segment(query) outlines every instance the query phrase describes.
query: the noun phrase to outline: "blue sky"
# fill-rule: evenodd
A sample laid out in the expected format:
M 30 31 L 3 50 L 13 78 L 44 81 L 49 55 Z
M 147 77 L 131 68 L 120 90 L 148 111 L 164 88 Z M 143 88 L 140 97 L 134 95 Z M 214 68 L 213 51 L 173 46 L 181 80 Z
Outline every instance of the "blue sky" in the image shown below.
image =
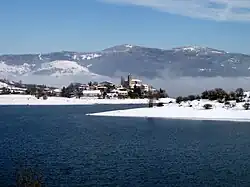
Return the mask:
M 231 52 L 237 52 L 250 53 L 250 2 L 239 0 L 181 0 L 177 1 L 171 0 L 64 0 L 60 1 L 46 0 L 2 0 L 0 8 L 0 54 L 13 53 L 34 53 L 66 50 L 81 51 L 93 51 L 103 49 L 115 45 L 127 43 L 152 47 L 166 48 L 166 49 L 179 46 L 194 45 L 198 45 L 212 47 L 225 50 Z

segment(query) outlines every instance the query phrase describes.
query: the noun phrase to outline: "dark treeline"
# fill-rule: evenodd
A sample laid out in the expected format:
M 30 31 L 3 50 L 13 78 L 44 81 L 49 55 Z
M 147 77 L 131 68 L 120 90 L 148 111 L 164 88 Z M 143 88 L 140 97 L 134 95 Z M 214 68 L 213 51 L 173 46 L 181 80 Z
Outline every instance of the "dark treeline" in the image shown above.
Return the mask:
M 187 101 L 190 101 L 203 99 L 207 99 L 211 101 L 215 101 L 216 100 L 219 102 L 225 102 L 234 100 L 237 102 L 242 102 L 244 97 L 245 97 L 243 88 L 239 88 L 234 91 L 227 92 L 221 88 L 214 88 L 216 89 L 208 90 L 207 90 L 203 92 L 199 95 L 191 95 L 184 97 L 180 96 L 176 98 L 176 102 L 179 103 Z

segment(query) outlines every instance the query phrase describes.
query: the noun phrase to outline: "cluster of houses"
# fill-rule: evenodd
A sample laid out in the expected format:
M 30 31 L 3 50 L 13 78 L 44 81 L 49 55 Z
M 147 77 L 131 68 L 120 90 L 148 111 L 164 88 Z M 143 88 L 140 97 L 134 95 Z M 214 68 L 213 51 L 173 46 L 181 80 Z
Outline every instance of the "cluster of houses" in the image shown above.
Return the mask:
M 143 93 L 146 93 L 150 91 L 155 91 L 155 90 L 152 86 L 145 84 L 143 84 L 142 80 L 138 79 L 134 79 L 131 75 L 128 75 L 128 77 L 126 81 L 122 76 L 120 85 L 115 85 L 114 83 L 107 81 L 101 82 L 97 84 L 83 84 L 79 86 L 79 91 L 80 89 L 82 93 L 82 97 L 100 97 L 105 91 L 107 94 L 106 96 L 109 98 L 113 98 L 121 96 L 126 97 L 128 96 L 129 92 L 129 91 L 133 91 L 133 89 L 135 86 L 140 88 Z
M 10 87 L 8 88 L 3 87 L 1 88 L 0 89 L 0 94 L 3 93 L 7 92 L 6 91 L 6 90 L 11 94 L 15 94 L 13 93 L 18 94 L 25 94 L 27 89 L 25 88 Z
M 76 89 L 81 92 L 81 97 L 90 98 L 88 97 L 95 98 L 100 98 L 105 92 L 107 98 L 113 98 L 121 96 L 122 97 L 127 97 L 132 90 L 133 93 L 133 88 L 138 87 L 139 87 L 142 93 L 147 93 L 150 91 L 157 91 L 151 86 L 143 83 L 142 80 L 133 78 L 131 77 L 133 76 L 129 75 L 128 76 L 126 81 L 123 77 L 121 77 L 121 81 L 119 85 L 115 85 L 114 83 L 107 81 L 97 83 L 79 84 Z M 45 87 L 44 89 L 43 87 L 43 92 L 47 94 L 47 95 L 60 96 L 62 95 L 62 89 L 56 88 L 51 88 Z M 13 86 L 8 86 L 8 92 L 11 94 L 15 93 L 18 94 L 27 94 L 27 88 L 20 88 Z M 1 87 L 0 89 L 0 93 L 2 93 L 6 92 L 6 87 Z M 71 95 L 73 97 L 76 95 L 72 92 Z

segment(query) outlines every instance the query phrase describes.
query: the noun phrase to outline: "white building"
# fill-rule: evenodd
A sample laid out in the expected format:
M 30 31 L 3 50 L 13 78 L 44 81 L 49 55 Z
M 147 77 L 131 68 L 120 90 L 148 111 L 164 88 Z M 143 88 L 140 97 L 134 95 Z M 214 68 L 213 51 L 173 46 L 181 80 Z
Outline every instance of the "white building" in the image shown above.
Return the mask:
M 61 92 L 61 89 L 57 88 L 53 90 L 52 93 L 53 93 L 57 96 L 60 96 Z
M 89 85 L 85 84 L 81 84 L 83 85 L 79 86 L 79 89 L 82 90 L 89 90 Z
M 133 88 L 136 84 L 137 87 L 141 87 L 142 85 L 142 81 L 139 79 L 131 79 L 129 83 L 130 88 Z
M 27 89 L 25 88 L 11 87 L 9 88 L 11 93 L 18 93 L 22 94 L 26 92 Z
M 113 89 L 110 93 L 106 94 L 110 97 L 126 96 L 128 96 L 128 91 L 124 88 L 120 87 L 122 88 Z
M 150 86 L 146 84 L 142 84 L 142 90 L 146 92 L 149 92 L 150 90 Z
M 88 97 L 91 98 L 97 98 L 102 95 L 101 91 L 99 90 L 84 90 L 82 91 L 83 97 L 88 98 Z

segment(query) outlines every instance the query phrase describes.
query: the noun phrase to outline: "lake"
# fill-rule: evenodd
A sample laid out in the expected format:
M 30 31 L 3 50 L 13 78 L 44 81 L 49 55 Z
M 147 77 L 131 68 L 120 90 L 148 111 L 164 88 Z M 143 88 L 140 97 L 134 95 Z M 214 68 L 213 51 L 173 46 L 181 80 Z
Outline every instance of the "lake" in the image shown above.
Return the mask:
M 222 186 L 250 186 L 250 123 L 222 122 L 173 120 L 138 118 L 120 118 L 85 116 L 86 113 L 105 111 L 109 110 L 136 107 L 136 105 L 129 106 L 113 105 L 92 105 L 88 106 L 0 106 L 0 186 L 15 186 L 17 175 L 27 172 L 38 174 L 45 186 L 137 186 Z

